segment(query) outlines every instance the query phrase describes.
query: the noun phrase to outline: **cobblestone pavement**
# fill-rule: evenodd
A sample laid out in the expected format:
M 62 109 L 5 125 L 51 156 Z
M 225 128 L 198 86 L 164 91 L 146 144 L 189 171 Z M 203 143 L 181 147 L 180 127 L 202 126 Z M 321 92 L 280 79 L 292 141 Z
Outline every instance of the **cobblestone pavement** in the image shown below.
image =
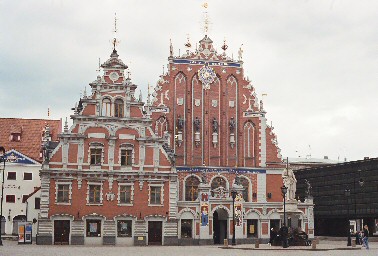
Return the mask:
M 166 256 L 183 256 L 187 255 L 206 256 L 212 255 L 221 256 L 229 256 L 233 255 L 242 256 L 246 255 L 250 256 L 278 255 L 336 255 L 344 256 L 351 255 L 378 255 L 378 242 L 370 242 L 370 250 L 358 247 L 352 249 L 351 247 L 347 248 L 345 241 L 321 241 L 317 246 L 317 250 L 314 250 L 309 247 L 289 247 L 287 250 L 279 247 L 271 247 L 265 244 L 261 244 L 259 249 L 255 249 L 253 245 L 240 245 L 233 247 L 230 246 L 231 249 L 224 249 L 218 246 L 159 246 L 137 247 L 105 246 L 52 246 L 28 245 L 18 245 L 17 242 L 4 240 L 4 246 L 0 247 L 0 256 L 90 256 L 113 256 L 128 255 L 137 256 L 141 255 Z

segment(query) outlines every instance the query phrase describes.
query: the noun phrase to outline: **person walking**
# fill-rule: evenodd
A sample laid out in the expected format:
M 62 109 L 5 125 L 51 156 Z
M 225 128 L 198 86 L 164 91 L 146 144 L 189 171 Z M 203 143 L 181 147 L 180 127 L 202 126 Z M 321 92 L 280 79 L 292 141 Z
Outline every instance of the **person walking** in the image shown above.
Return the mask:
M 369 237 L 369 233 L 368 226 L 366 225 L 364 225 L 364 228 L 363 233 L 364 235 L 363 240 L 363 244 L 365 248 L 366 246 L 366 249 L 369 249 L 368 239 Z

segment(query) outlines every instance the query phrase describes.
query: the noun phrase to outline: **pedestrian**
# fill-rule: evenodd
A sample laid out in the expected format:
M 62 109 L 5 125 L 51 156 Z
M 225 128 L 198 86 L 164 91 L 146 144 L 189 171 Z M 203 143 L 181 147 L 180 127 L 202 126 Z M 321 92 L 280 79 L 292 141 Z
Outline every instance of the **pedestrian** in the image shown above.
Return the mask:
M 364 225 L 363 236 L 364 234 L 363 241 L 364 248 L 365 246 L 367 250 L 368 249 L 369 249 L 368 239 L 369 237 L 369 233 L 368 226 L 366 225 Z

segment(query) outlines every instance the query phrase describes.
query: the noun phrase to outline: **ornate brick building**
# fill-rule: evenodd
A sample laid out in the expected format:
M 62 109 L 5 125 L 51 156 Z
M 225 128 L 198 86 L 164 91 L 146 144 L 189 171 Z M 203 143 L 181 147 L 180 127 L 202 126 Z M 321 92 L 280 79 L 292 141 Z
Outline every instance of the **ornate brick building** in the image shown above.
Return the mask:
M 163 139 L 156 137 L 151 127 L 152 121 L 148 112 L 144 111 L 144 104 L 135 98 L 136 85 L 132 83 L 126 72 L 128 67 L 118 58 L 117 52 L 114 48 L 109 59 L 102 64 L 103 74 L 90 84 L 92 91 L 91 96 L 84 96 L 74 109 L 73 124 L 69 130 L 66 122 L 63 133 L 59 135 L 60 142 L 53 150 L 46 144 L 45 151 L 45 159 L 41 172 L 41 211 L 39 221 L 38 244 L 141 244 L 168 243 L 172 237 L 177 240 L 177 223 L 173 221 L 176 217 L 176 183 L 177 175 L 172 165 L 170 157 L 163 147 Z
M 54 147 L 46 143 L 44 151 L 45 160 L 41 172 L 41 209 L 38 232 L 38 244 L 132 244 L 136 245 L 157 244 L 169 245 L 220 243 L 232 237 L 233 215 L 235 211 L 236 236 L 239 242 L 251 242 L 257 238 L 269 238 L 269 228 L 280 227 L 283 216 L 281 188 L 283 180 L 291 182 L 287 198 L 289 226 L 305 229 L 313 237 L 313 226 L 312 201 L 298 202 L 295 198 L 295 178 L 283 165 L 275 134 L 267 123 L 262 101 L 258 101 L 253 85 L 243 74 L 242 48 L 236 61 L 225 54 L 227 46 L 223 44 L 224 53 L 218 54 L 215 50 L 211 39 L 205 35 L 195 52 L 191 52 L 189 41 L 186 53 L 181 56 L 173 56 L 173 45 L 170 46 L 168 72 L 161 77 L 154 91 L 152 101 L 149 94 L 146 105 L 135 97 L 136 86 L 131 81 L 126 71 L 128 67 L 119 59 L 115 46 L 110 57 L 102 66 L 103 74 L 90 84 L 92 91 L 90 97 L 85 94 L 74 109 L 73 124 L 69 130 L 66 123 L 58 145 Z M 232 209 L 233 200 L 231 191 L 235 191 L 235 205 Z
M 170 45 L 170 55 L 168 59 L 168 72 L 160 77 L 153 93 L 152 106 L 153 129 L 156 135 L 167 139 L 176 156 L 176 168 L 178 175 L 178 236 L 180 244 L 196 244 L 223 243 L 223 239 L 232 238 L 232 199 L 230 191 L 235 190 L 239 193 L 236 199 L 235 211 L 236 217 L 236 235 L 238 241 L 251 242 L 255 238 L 268 238 L 270 229 L 274 227 L 279 228 L 282 217 L 282 197 L 281 193 L 282 177 L 285 166 L 282 162 L 276 136 L 267 122 L 263 102 L 258 100 L 254 87 L 249 79 L 244 76 L 242 49 L 238 51 L 238 61 L 226 55 L 227 44 L 222 45 L 223 53 L 218 53 L 213 46 L 213 41 L 206 35 L 199 43 L 198 47 L 192 52 L 189 40 L 186 44 L 187 50 L 182 56 L 174 56 L 173 45 Z M 313 235 L 312 210 L 311 202 L 299 203 L 293 198 L 288 198 L 291 203 L 289 209 L 290 227 L 300 227 Z

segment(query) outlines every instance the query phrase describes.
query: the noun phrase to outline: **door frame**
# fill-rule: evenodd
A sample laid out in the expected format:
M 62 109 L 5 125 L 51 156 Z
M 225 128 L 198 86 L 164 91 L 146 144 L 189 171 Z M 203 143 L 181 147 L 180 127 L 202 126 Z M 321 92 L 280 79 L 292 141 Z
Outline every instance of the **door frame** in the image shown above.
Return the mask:
M 162 241 L 161 245 L 164 245 L 164 241 L 165 227 L 164 223 L 165 225 L 166 218 L 157 216 L 149 216 L 145 218 L 146 224 L 146 228 L 147 232 L 146 237 L 146 245 L 149 245 L 148 232 L 148 224 L 149 222 L 158 221 L 162 223 Z
M 73 220 L 74 218 L 70 216 L 54 216 L 51 218 L 52 224 L 52 242 L 53 246 L 55 243 L 55 221 L 70 221 L 69 229 L 69 233 L 68 238 L 69 238 L 68 245 L 71 245 L 72 226 Z

